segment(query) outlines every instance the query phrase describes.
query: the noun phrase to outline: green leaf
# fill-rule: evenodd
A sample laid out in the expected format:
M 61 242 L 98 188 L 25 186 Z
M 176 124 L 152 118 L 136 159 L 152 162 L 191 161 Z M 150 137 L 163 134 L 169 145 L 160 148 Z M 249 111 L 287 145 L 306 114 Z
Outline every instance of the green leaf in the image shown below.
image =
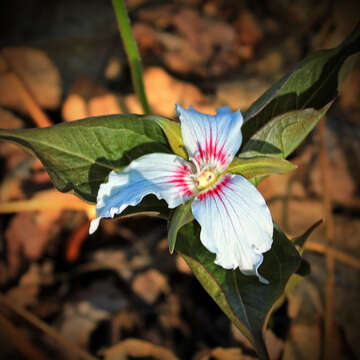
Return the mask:
M 42 162 L 58 190 L 65 192 L 72 190 L 88 201 L 95 202 L 99 186 L 104 182 L 111 170 L 118 171 L 136 158 L 148 153 L 157 152 L 170 152 L 165 136 L 160 128 L 149 116 L 131 115 L 111 115 L 91 118 L 57 125 L 52 127 L 20 130 L 0 130 L 0 139 L 11 140 L 32 151 Z
M 264 260 L 259 272 L 270 281 L 269 285 L 261 284 L 257 277 L 242 275 L 239 270 L 226 270 L 214 263 L 215 255 L 209 252 L 201 243 L 199 239 L 200 226 L 195 222 L 191 222 L 180 230 L 176 244 L 176 249 L 185 260 L 192 270 L 194 274 L 208 293 L 230 319 L 242 332 L 256 348 L 261 359 L 268 359 L 267 351 L 264 342 L 263 333 L 274 304 L 282 295 L 289 278 L 299 267 L 301 260 L 299 253 L 276 225 L 274 229 L 273 244 L 271 250 L 264 254 Z
M 146 216 L 160 218 L 166 220 L 170 218 L 171 211 L 168 207 L 167 203 L 163 200 L 159 200 L 155 195 L 149 195 L 145 197 L 138 205 L 134 206 L 128 206 L 121 214 L 121 218 L 127 218 L 137 216 Z
M 297 167 L 289 161 L 283 159 L 279 159 L 267 156 L 256 156 L 258 157 L 246 158 L 240 158 L 238 157 L 233 160 L 228 169 L 229 172 L 241 175 L 248 179 L 253 178 L 257 176 L 265 176 L 267 175 L 285 173 L 293 170 Z
M 174 153 L 185 159 L 189 159 L 183 142 L 181 131 L 181 127 L 180 123 L 160 116 L 151 115 L 152 120 L 156 122 L 160 126 L 164 132 L 171 148 Z
M 168 227 L 169 252 L 172 254 L 175 248 L 176 241 L 179 230 L 185 225 L 193 220 L 194 220 L 191 209 L 191 205 L 192 201 L 188 201 L 187 203 L 181 205 L 175 209 L 172 215 L 169 220 Z
M 310 109 L 292 111 L 278 116 L 274 118 L 252 136 L 250 140 L 245 145 L 241 152 L 241 156 L 246 157 L 250 157 L 264 155 L 280 158 L 285 158 L 294 151 L 303 140 L 325 114 L 331 104 L 330 103 L 320 110 Z
M 323 223 L 323 219 L 321 219 L 316 222 L 307 230 L 301 235 L 297 237 L 292 240 L 294 245 L 298 248 L 299 253 L 302 254 L 305 248 L 306 244 L 306 242 L 314 230 Z
M 245 122 L 242 128 L 244 138 L 243 143 L 244 145 L 262 128 L 276 117 L 283 114 L 291 111 L 302 110 L 307 108 L 322 109 L 336 97 L 340 86 L 344 80 L 352 64 L 347 62 L 344 70 L 343 65 L 348 57 L 360 51 L 360 23 L 344 42 L 337 47 L 333 49 L 321 51 L 311 55 L 294 68 L 295 69 L 286 75 L 276 83 L 257 100 L 253 103 L 244 116 Z

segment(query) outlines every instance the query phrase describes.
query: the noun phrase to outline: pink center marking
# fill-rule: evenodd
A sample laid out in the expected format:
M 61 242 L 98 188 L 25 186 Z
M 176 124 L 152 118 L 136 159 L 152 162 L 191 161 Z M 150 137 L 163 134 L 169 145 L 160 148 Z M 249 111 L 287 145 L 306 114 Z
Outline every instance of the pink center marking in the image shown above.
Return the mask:
M 179 165 L 176 172 L 171 176 L 169 178 L 170 183 L 174 184 L 184 196 L 194 196 L 193 192 L 190 187 L 189 184 L 189 176 L 191 173 L 191 169 L 189 165 Z
M 197 196 L 197 198 L 201 201 L 205 199 L 210 196 L 212 197 L 216 196 L 220 198 L 223 193 L 223 189 L 231 182 L 231 178 L 229 175 L 225 175 L 221 180 L 220 182 L 219 182 L 213 187 L 209 189 L 204 191 Z

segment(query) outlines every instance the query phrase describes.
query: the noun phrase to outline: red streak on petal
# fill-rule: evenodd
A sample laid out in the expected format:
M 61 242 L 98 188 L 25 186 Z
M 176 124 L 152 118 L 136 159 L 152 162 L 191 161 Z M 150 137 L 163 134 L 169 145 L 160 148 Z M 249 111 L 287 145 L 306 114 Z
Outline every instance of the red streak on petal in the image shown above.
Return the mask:
M 213 135 L 213 131 L 210 126 L 209 138 L 205 138 L 205 143 L 203 144 L 198 143 L 197 147 L 198 149 L 198 153 L 195 157 L 195 160 L 200 164 L 212 163 L 217 162 L 222 165 L 226 165 L 227 159 L 227 154 L 224 148 L 224 143 L 219 149 L 219 145 Z
M 214 197 L 216 196 L 220 198 L 223 193 L 223 188 L 228 186 L 228 185 L 231 181 L 231 177 L 227 175 L 225 175 L 222 180 L 213 187 L 201 193 L 196 197 L 201 201 L 205 199 L 209 196 Z
M 190 187 L 189 188 L 189 183 L 188 176 L 191 172 L 188 165 L 180 165 L 179 166 L 176 172 L 172 175 L 168 177 L 169 182 L 175 185 L 183 195 L 188 196 L 192 196 L 194 195 Z

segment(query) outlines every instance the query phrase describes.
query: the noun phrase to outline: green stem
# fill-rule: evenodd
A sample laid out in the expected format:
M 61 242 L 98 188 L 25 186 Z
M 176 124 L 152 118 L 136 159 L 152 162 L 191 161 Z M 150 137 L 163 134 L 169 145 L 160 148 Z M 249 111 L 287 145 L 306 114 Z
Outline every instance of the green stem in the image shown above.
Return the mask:
M 138 51 L 136 43 L 131 30 L 130 22 L 127 11 L 125 5 L 124 0 L 112 0 L 113 5 L 115 12 L 120 33 L 130 66 L 132 81 L 134 88 L 139 99 L 141 103 L 144 113 L 150 113 L 150 107 L 147 100 L 143 82 L 142 69 L 140 55 Z

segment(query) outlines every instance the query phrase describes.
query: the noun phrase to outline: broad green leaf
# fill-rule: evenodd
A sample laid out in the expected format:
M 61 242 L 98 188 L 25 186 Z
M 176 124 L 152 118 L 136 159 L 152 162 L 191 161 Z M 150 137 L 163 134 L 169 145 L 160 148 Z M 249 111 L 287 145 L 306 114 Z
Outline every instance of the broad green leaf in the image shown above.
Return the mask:
M 151 116 L 129 115 L 111 115 L 91 118 L 57 125 L 52 127 L 20 130 L 0 130 L 0 139 L 11 140 L 32 151 L 42 162 L 58 190 L 65 192 L 72 190 L 88 201 L 95 202 L 99 186 L 104 182 L 111 170 L 117 171 L 127 165 L 134 159 L 148 153 L 157 152 L 171 152 L 165 137 L 159 126 L 153 121 Z
M 171 216 L 169 220 L 168 227 L 169 252 L 172 254 L 175 248 L 176 241 L 179 230 L 185 225 L 190 222 L 194 219 L 191 209 L 191 205 L 192 201 L 188 201 L 188 202 L 176 208 Z
M 181 127 L 180 123 L 163 117 L 152 115 L 152 119 L 161 127 L 165 134 L 172 150 L 176 154 L 185 159 L 189 158 L 188 157 L 183 141 L 181 131 Z
M 128 206 L 121 214 L 121 218 L 127 218 L 137 216 L 145 216 L 161 218 L 165 220 L 169 219 L 171 212 L 167 204 L 164 200 L 160 200 L 154 195 L 147 195 L 137 206 Z
M 256 277 L 242 275 L 239 270 L 226 270 L 214 263 L 215 255 L 206 250 L 199 240 L 200 227 L 195 221 L 184 226 L 179 232 L 176 244 L 176 249 L 185 260 L 199 281 L 213 299 L 230 319 L 242 332 L 256 348 L 261 359 L 268 359 L 267 351 L 264 342 L 263 333 L 272 309 L 277 300 L 282 296 L 289 278 L 299 267 L 301 260 L 299 253 L 277 226 L 275 225 L 272 248 L 264 256 L 264 260 L 259 270 L 262 275 L 270 281 L 269 285 L 261 284 Z
M 244 138 L 243 143 L 244 145 L 262 128 L 269 122 L 276 117 L 288 112 L 310 108 L 318 109 L 322 109 L 336 97 L 340 87 L 351 67 L 352 63 L 348 62 L 344 63 L 348 57 L 360 51 L 360 23 L 344 42 L 334 49 L 320 51 L 311 55 L 304 60 L 263 94 L 259 99 L 255 101 L 245 114 L 245 122 L 242 128 Z
M 235 158 L 227 170 L 232 173 L 239 174 L 243 176 L 248 179 L 253 178 L 257 176 L 265 176 L 267 175 L 285 173 L 293 170 L 297 167 L 290 162 L 286 160 L 267 156 L 256 156 L 258 157 L 246 158 L 241 158 L 239 157 Z
M 301 235 L 297 237 L 292 240 L 293 244 L 297 247 L 300 254 L 302 254 L 305 249 L 306 243 L 306 242 L 315 229 L 323 223 L 323 219 L 321 219 L 316 222 L 307 230 Z
M 294 151 L 308 134 L 315 126 L 320 119 L 324 116 L 331 104 L 331 102 L 319 110 L 310 109 L 291 111 L 276 117 L 267 123 L 264 127 L 257 131 L 245 145 L 240 155 L 244 157 L 249 157 L 265 155 L 280 158 L 285 158 Z

